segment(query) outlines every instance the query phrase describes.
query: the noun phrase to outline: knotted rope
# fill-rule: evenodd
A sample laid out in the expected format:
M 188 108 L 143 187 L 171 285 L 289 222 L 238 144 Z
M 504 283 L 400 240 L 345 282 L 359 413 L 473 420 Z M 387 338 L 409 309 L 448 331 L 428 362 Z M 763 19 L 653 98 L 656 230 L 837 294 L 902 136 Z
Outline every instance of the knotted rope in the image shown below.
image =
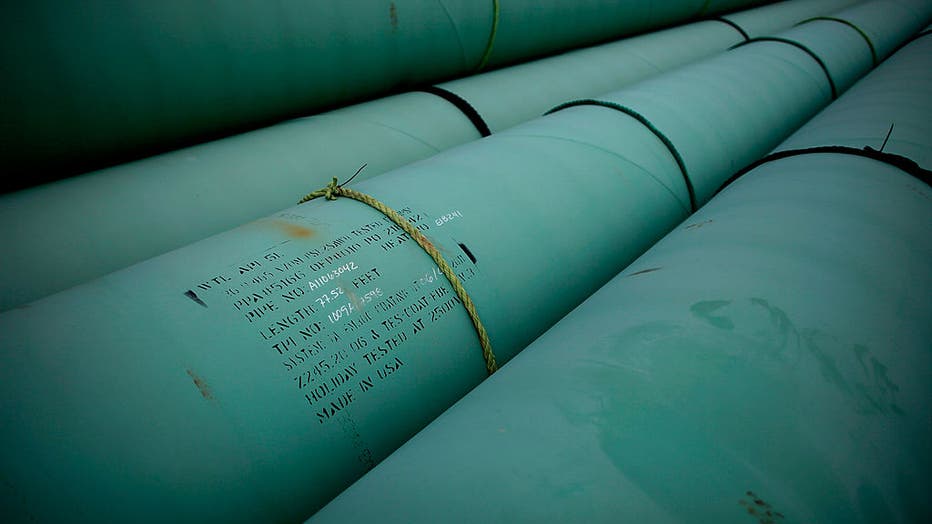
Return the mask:
M 453 270 L 440 253 L 426 237 L 409 221 L 397 212 L 373 197 L 364 193 L 338 185 L 337 178 L 333 177 L 332 181 L 323 188 L 308 194 L 300 200 L 299 204 L 318 198 L 323 197 L 328 200 L 334 200 L 338 197 L 346 197 L 363 203 L 379 211 L 406 232 L 434 261 L 440 270 L 450 283 L 465 309 L 477 333 L 480 343 L 488 374 L 494 373 L 498 368 L 487 332 L 480 319 L 473 303 L 466 290 Z

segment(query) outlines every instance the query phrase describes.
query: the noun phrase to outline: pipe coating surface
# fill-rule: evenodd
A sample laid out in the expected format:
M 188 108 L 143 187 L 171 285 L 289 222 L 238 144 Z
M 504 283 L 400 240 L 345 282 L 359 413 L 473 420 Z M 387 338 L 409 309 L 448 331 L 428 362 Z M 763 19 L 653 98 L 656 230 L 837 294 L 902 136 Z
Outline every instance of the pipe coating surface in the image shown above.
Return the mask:
M 17 247 L 0 258 L 0 310 L 5 310 L 171 250 L 288 207 L 300 195 L 329 181 L 332 176 L 347 177 L 364 163 L 368 164 L 357 180 L 370 177 L 480 137 L 459 109 L 431 94 L 412 92 L 278 125 L 14 193 L 0 196 L 0 244 Z M 536 117 L 562 101 L 614 91 L 643 78 L 709 56 L 741 41 L 736 31 L 718 22 L 705 21 L 459 80 L 439 85 L 465 99 L 496 132 Z M 796 1 L 767 6 L 734 15 L 742 23 L 777 31 L 807 17 L 828 13 L 840 0 Z
M 928 492 L 932 467 L 932 352 L 932 272 L 932 188 L 891 164 L 847 154 L 817 153 L 771 161 L 744 175 L 516 357 L 311 519 L 314 524 L 377 519 L 381 522 L 746 522 L 928 522 L 932 515 Z M 882 120 L 880 111 L 891 110 L 890 116 L 918 110 L 915 120 L 932 120 L 928 105 L 913 105 L 929 93 L 920 78 L 927 72 L 932 40 L 924 37 L 905 47 L 778 149 L 829 144 L 841 129 L 825 123 L 848 121 L 854 126 Z M 932 133 L 909 127 L 904 133 L 912 151 L 932 152 Z M 842 131 L 843 145 L 874 146 L 873 136 L 860 143 Z M 870 101 L 869 110 L 855 116 L 849 108 Z
M 719 12 L 756 3 L 752 1 L 673 0 L 654 5 L 635 0 L 609 2 L 595 0 L 349 0 L 322 3 L 286 0 L 221 3 L 203 1 L 109 2 L 98 0 L 76 3 L 38 0 L 9 4 L 0 23 L 0 68 L 5 74 L 0 89 L 4 118 L 0 134 L 0 159 L 11 183 L 25 186 L 216 137 L 412 85 L 471 73 L 485 63 L 496 66 L 681 22 L 707 12 Z
M 482 380 L 486 371 L 472 326 L 427 256 L 378 213 L 357 202 L 337 199 L 298 206 L 0 315 L 0 392 L 3 433 L 0 460 L 4 476 L 3 511 L 50 520 L 294 520 L 308 516 Z M 637 119 L 606 108 L 579 105 L 355 185 L 408 216 L 448 258 L 476 304 L 500 363 L 508 360 L 681 221 L 690 211 L 686 179 L 667 145 Z M 772 148 L 829 102 L 824 77 L 810 57 L 784 45 L 753 43 L 663 76 L 670 85 L 692 79 L 705 105 L 731 108 L 717 118 L 725 130 L 715 150 L 736 162 Z M 694 161 L 694 134 L 671 135 L 673 147 L 686 152 L 690 176 L 709 184 L 724 182 L 740 165 Z M 605 98 L 616 99 L 645 90 L 643 83 Z M 679 99 L 683 115 L 707 110 Z M 661 92 L 678 92 L 657 79 L 646 81 Z M 726 86 L 715 79 L 726 72 Z

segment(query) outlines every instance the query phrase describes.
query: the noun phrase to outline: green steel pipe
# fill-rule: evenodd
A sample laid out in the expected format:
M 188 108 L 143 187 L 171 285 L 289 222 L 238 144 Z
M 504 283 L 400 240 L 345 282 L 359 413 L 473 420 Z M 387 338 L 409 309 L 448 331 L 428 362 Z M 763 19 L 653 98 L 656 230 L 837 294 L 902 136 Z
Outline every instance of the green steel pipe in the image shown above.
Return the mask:
M 607 104 L 642 116 L 677 146 L 676 151 L 681 158 L 685 175 L 691 183 L 696 202 L 703 203 L 720 187 L 720 173 L 732 172 L 765 154 L 770 148 L 747 150 L 745 156 L 737 157 L 727 152 L 728 145 L 741 138 L 748 126 L 765 129 L 768 113 L 778 107 L 765 100 L 771 91 L 761 91 L 758 98 L 737 99 L 721 98 L 719 103 L 706 98 L 705 90 L 693 88 L 698 81 L 695 68 L 683 68 L 668 75 L 677 77 L 677 81 L 668 81 L 667 77 L 650 79 L 611 96 L 566 104 Z M 809 60 L 814 81 L 822 83 L 825 97 L 842 91 L 871 67 L 871 51 L 859 32 L 849 26 L 825 21 L 816 21 L 796 27 L 778 36 L 780 41 L 763 41 L 756 44 L 770 47 L 783 53 L 789 50 Z M 874 50 L 880 58 L 886 57 L 893 48 L 892 43 L 901 42 L 924 26 L 932 13 L 932 3 L 919 4 L 923 10 L 918 17 L 908 10 L 901 16 L 898 2 L 869 2 L 842 11 L 835 16 L 843 19 L 853 13 L 887 11 L 890 16 L 867 18 L 859 21 L 862 30 L 876 36 Z M 749 71 L 730 65 L 727 60 L 715 60 L 713 67 L 721 68 L 713 79 L 724 92 L 741 83 L 741 78 Z M 682 109 L 683 105 L 692 109 L 687 114 Z
M 918 19 L 925 17 L 929 10 L 929 3 L 925 0 L 909 0 L 886 5 L 873 2 L 865 2 L 832 16 L 835 18 L 843 20 L 860 29 L 872 42 L 877 55 L 880 59 L 891 54 L 901 45 L 901 41 L 885 32 L 873 23 L 878 19 L 897 19 L 901 20 Z
M 633 0 L 609 2 L 598 0 L 357 0 L 325 3 L 294 1 L 217 3 L 204 1 L 60 2 L 41 0 L 7 5 L 0 26 L 0 69 L 5 73 L 0 89 L 4 118 L 0 139 L 0 159 L 11 184 L 21 187 L 190 144 L 218 134 L 236 132 L 403 87 L 469 73 L 485 65 L 494 66 L 669 25 L 699 15 L 753 4 L 755 0 L 731 1 L 676 0 L 657 5 Z
M 846 153 L 820 153 L 789 157 L 763 164 L 739 179 L 501 369 L 312 518 L 310 522 L 534 522 L 930 522 L 932 507 L 928 494 L 932 473 L 932 322 L 932 189 L 895 165 Z M 824 123 L 846 121 L 855 127 L 917 111 L 909 120 L 932 121 L 929 104 L 931 37 L 909 44 L 780 147 L 815 147 L 843 138 L 837 145 L 876 148 L 875 135 L 857 143 L 857 134 Z M 912 151 L 932 152 L 932 136 L 927 127 L 903 127 L 901 141 Z
M 827 7 L 829 11 L 837 11 L 858 2 L 833 2 L 831 6 L 823 5 L 819 2 L 810 0 L 805 2 L 782 2 L 761 7 L 754 10 L 748 10 L 721 15 L 716 17 L 735 25 L 740 31 L 749 38 L 755 38 L 773 34 L 783 28 L 793 25 L 810 18 L 824 16 L 820 14 L 808 14 L 815 10 L 822 10 Z M 756 16 L 754 11 L 766 12 L 768 16 Z
M 781 145 L 777 151 L 823 146 L 867 147 L 906 157 L 925 169 L 932 169 L 932 152 L 921 139 L 932 135 L 932 119 L 927 118 L 932 112 L 932 97 L 915 96 L 909 99 L 909 105 L 891 96 L 877 96 L 875 92 L 892 89 L 890 85 L 877 82 L 865 82 L 854 87 L 849 94 L 818 115 L 802 129 Z M 913 68 L 908 72 L 911 92 L 921 92 L 932 93 L 932 60 L 929 54 L 926 62 L 927 68 Z M 902 73 L 898 76 L 905 79 L 908 74 Z M 888 70 L 898 66 L 891 63 Z M 927 27 L 924 31 L 929 31 L 932 27 Z
M 369 164 L 357 180 L 373 176 L 479 137 L 475 128 L 459 110 L 435 96 L 416 91 L 282 124 L 0 197 L 0 245 L 17 246 L 0 259 L 0 312 L 256 219 L 289 205 L 309 188 L 326 184 L 332 176 L 346 177 L 365 163 Z M 709 56 L 741 41 L 740 35 L 720 22 L 705 21 L 463 79 L 439 85 L 469 102 L 494 132 L 536 117 L 560 102 L 617 90 L 644 77 Z M 784 2 L 741 13 L 738 23 L 777 31 L 810 17 L 827 14 L 851 1 L 825 0 Z
M 727 28 L 715 27 L 715 22 L 699 22 L 682 28 L 645 35 L 622 42 L 567 54 L 482 75 L 455 80 L 439 85 L 468 101 L 484 119 L 493 132 L 503 130 L 538 116 L 544 111 L 562 102 L 575 98 L 611 92 L 638 79 L 693 62 L 703 57 L 725 49 L 724 41 L 733 45 L 742 41 L 741 34 L 730 32 Z M 723 16 L 740 27 L 749 26 L 752 35 L 772 34 L 813 16 L 814 12 L 828 13 L 850 6 L 854 1 L 828 1 L 782 2 Z M 587 95 L 580 94 L 580 84 L 584 84 Z
M 296 207 L 0 315 L 1 468 L 5 486 L 0 507 L 12 517 L 45 520 L 173 520 L 278 521 L 308 516 L 483 379 L 485 371 L 472 326 L 428 257 L 373 210 L 346 199 Z M 574 107 L 356 185 L 410 216 L 453 263 L 479 310 L 500 362 L 504 363 L 688 215 L 686 183 L 666 145 L 637 120 L 600 107 Z M 725 153 L 738 158 L 747 150 L 775 146 L 828 101 L 820 73 L 809 57 L 787 47 L 757 42 L 690 67 L 709 104 L 732 100 L 731 121 L 746 120 L 750 124 Z M 714 79 L 724 64 L 743 70 L 725 91 Z M 766 100 L 765 119 L 741 113 L 750 98 Z

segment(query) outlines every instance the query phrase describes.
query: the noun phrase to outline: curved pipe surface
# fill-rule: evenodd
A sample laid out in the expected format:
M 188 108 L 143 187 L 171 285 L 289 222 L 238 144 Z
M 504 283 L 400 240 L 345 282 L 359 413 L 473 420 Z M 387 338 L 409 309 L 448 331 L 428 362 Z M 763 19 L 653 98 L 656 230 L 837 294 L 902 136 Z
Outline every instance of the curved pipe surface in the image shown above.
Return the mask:
M 378 519 L 385 522 L 617 522 L 621 519 L 645 522 L 922 522 L 932 518 L 932 505 L 926 495 L 932 469 L 932 409 L 929 405 L 932 316 L 932 188 L 893 165 L 847 154 L 820 153 L 781 159 L 759 166 L 724 191 L 506 365 L 308 521 L 317 524 Z M 932 113 L 914 102 L 927 98 L 927 88 L 912 76 L 927 73 L 932 39 L 910 43 L 783 145 L 814 146 L 831 141 L 841 129 L 822 125 L 846 114 L 853 126 L 881 119 L 871 108 L 896 114 L 917 110 L 916 119 L 932 120 Z M 911 134 L 913 150 L 932 151 L 932 133 Z M 872 102 L 864 113 L 851 115 L 849 103 Z M 857 145 L 873 146 L 872 138 Z
M 259 126 L 414 85 L 470 73 L 484 64 L 496 66 L 686 21 L 703 11 L 715 12 L 754 3 L 750 1 L 711 2 L 678 0 L 652 6 L 639 1 L 559 0 L 349 0 L 325 3 L 293 1 L 219 3 L 198 1 L 60 3 L 46 0 L 8 5 L 0 26 L 0 67 L 5 77 L 0 89 L 5 121 L 0 133 L 0 159 L 10 182 L 28 185 L 113 164 Z
M 425 254 L 374 211 L 356 202 L 340 200 L 301 205 L 0 315 L 0 398 L 4 398 L 0 460 L 9 489 L 2 492 L 4 512 L 45 519 L 293 520 L 306 517 L 481 381 L 486 371 L 471 324 Z M 500 363 L 507 361 L 688 215 L 688 198 L 681 172 L 664 144 L 635 119 L 601 108 L 576 106 L 356 185 L 408 215 L 450 260 L 478 308 Z M 772 148 L 826 103 L 825 89 L 806 56 L 754 43 L 688 69 L 706 85 L 708 104 L 729 100 L 744 108 L 765 92 L 768 110 L 724 154 L 741 159 L 749 149 Z M 731 67 L 747 70 L 722 91 L 708 76 Z M 683 75 L 670 73 L 669 82 L 680 82 Z
M 0 196 L 0 245 L 17 246 L 0 259 L 0 311 L 12 308 L 272 213 L 293 203 L 297 197 L 337 176 L 344 179 L 365 163 L 367 167 L 356 180 L 368 178 L 479 137 L 475 128 L 457 108 L 428 94 L 411 92 L 297 120 L 30 189 Z M 441 88 L 457 95 L 473 107 L 494 132 L 534 118 L 562 101 L 613 91 L 644 78 L 719 52 L 741 40 L 733 30 L 717 22 L 701 22 L 441 84 Z M 839 1 L 788 1 L 743 13 L 740 21 L 780 29 L 804 18 L 827 13 Z M 795 18 L 779 14 L 789 10 Z

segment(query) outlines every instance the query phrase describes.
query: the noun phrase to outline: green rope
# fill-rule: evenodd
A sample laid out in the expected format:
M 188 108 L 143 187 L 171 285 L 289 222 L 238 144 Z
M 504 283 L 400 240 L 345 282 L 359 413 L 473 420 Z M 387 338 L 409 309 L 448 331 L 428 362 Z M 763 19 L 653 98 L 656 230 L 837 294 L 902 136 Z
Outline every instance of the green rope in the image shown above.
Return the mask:
M 434 261 L 451 284 L 469 316 L 477 333 L 480 343 L 488 374 L 494 373 L 498 368 L 487 332 L 480 320 L 476 308 L 464 287 L 449 265 L 440 253 L 427 238 L 410 222 L 398 213 L 378 200 L 364 193 L 342 187 L 337 184 L 337 178 L 333 177 L 331 183 L 319 190 L 311 192 L 300 200 L 299 204 L 321 197 L 331 200 L 335 200 L 339 196 L 347 197 L 361 202 L 379 211 L 400 227 L 417 242 Z
M 500 16 L 500 7 L 499 0 L 493 0 L 493 16 L 492 25 L 489 38 L 487 42 L 485 50 L 481 59 L 475 71 L 478 72 L 482 70 L 487 64 L 492 54 L 494 42 L 496 37 Z

